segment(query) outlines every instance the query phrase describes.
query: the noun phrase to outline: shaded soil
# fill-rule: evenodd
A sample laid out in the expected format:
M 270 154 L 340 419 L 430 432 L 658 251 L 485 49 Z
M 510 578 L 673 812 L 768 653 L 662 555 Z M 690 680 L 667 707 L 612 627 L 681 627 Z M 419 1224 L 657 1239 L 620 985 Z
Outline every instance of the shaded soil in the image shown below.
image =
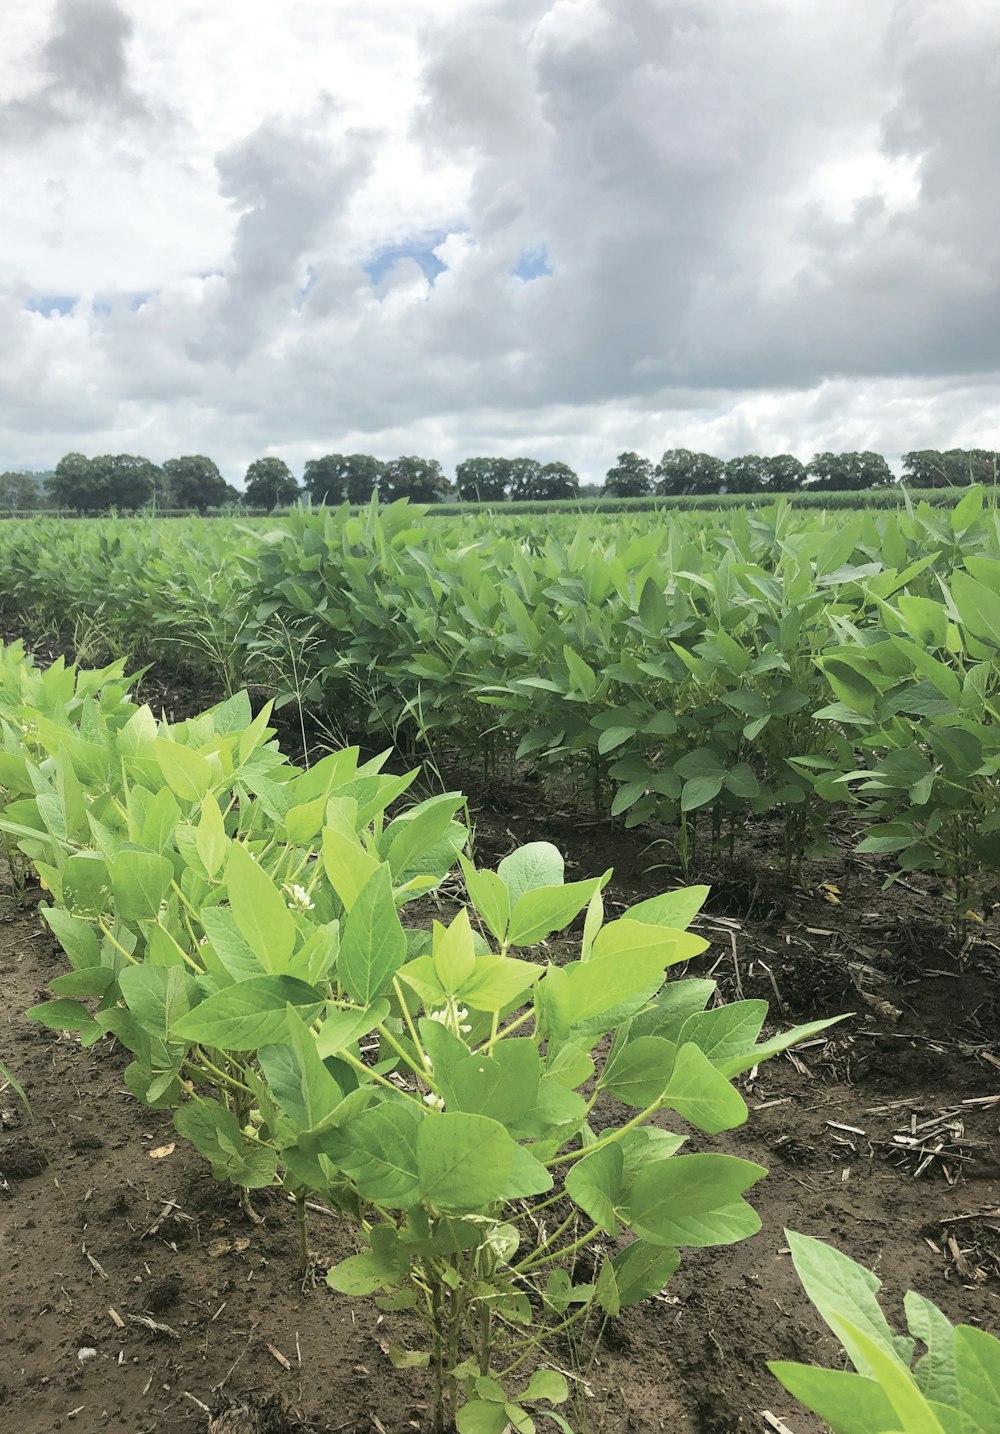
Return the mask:
M 645 1434 L 767 1434 L 769 1410 L 795 1434 L 820 1434 L 820 1423 L 797 1409 L 766 1372 L 767 1359 L 788 1358 L 839 1364 L 837 1346 L 800 1292 L 784 1245 L 784 1227 L 828 1238 L 880 1273 L 890 1318 L 899 1318 L 904 1290 L 918 1288 L 956 1320 L 1000 1327 L 1000 955 L 994 916 L 974 941 L 955 942 L 942 924 L 941 892 L 920 877 L 882 892 L 886 867 L 843 854 L 786 883 L 780 875 L 777 834 L 763 822 L 742 835 L 735 857 L 691 872 L 714 889 L 697 929 L 712 943 L 690 974 L 712 973 L 726 996 L 764 997 L 777 1021 L 854 1011 L 832 1035 L 767 1064 L 741 1082 L 752 1114 L 747 1127 L 720 1137 L 691 1136 L 691 1148 L 721 1150 L 768 1165 L 771 1174 L 751 1195 L 764 1224 L 757 1238 L 729 1249 L 688 1252 L 666 1292 L 610 1323 L 568 1418 L 579 1434 L 630 1430 Z M 292 1208 L 276 1195 L 253 1196 L 264 1224 L 252 1225 L 203 1162 L 174 1137 L 169 1115 L 141 1107 L 124 1089 L 125 1058 L 109 1039 L 88 1050 L 22 1017 L 65 963 L 27 898 L 12 892 L 0 873 L 0 1055 L 29 1093 L 31 1122 L 0 1076 L 0 1245 L 5 1297 L 0 1306 L 0 1428 L 33 1434 L 74 1428 L 123 1434 L 287 1434 L 291 1431 L 428 1430 L 428 1389 L 421 1371 L 395 1371 L 386 1356 L 390 1340 L 407 1338 L 403 1318 L 330 1292 L 321 1272 L 354 1248 L 345 1222 L 317 1213 L 310 1222 L 318 1279 L 299 1280 Z M 474 812 L 477 863 L 489 865 L 522 840 L 549 838 L 567 854 L 567 880 L 615 867 L 608 910 L 678 883 L 659 846 L 584 819 L 526 781 Z M 160 684 L 157 703 L 180 717 L 214 699 Z

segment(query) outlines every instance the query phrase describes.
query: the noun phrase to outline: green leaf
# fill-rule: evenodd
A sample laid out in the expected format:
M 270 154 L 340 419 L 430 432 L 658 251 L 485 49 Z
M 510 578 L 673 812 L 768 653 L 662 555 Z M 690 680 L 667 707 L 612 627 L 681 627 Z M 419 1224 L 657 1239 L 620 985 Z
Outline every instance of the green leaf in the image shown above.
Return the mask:
M 625 914 L 628 920 L 659 926 L 685 930 L 704 905 L 710 891 L 709 886 L 697 885 L 661 894 L 631 906 Z
M 126 1004 L 142 1028 L 160 1041 L 170 1042 L 174 1023 L 190 1010 L 197 997 L 197 988 L 192 977 L 177 965 L 165 966 L 147 964 L 123 968 L 119 976 L 119 985 Z
M 509 1423 L 507 1412 L 504 1404 L 478 1399 L 473 1399 L 464 1404 L 457 1412 L 455 1422 L 459 1434 L 503 1434 Z
M 499 1122 L 480 1115 L 446 1112 L 428 1116 L 420 1126 L 417 1138 L 417 1154 L 421 1200 L 446 1213 L 472 1213 L 488 1207 L 500 1197 L 510 1178 L 514 1161 L 515 1144 Z
M 566 1192 L 597 1226 L 614 1237 L 618 1234 L 617 1206 L 623 1201 L 622 1181 L 623 1157 L 620 1145 L 611 1143 L 584 1157 L 572 1165 L 565 1179 Z
M 974 637 L 994 648 L 1000 647 L 1000 595 L 961 570 L 957 570 L 951 574 L 949 582 L 952 596 L 963 624 Z
M 77 1001 L 69 999 L 58 999 L 53 1001 L 46 1001 L 32 1007 L 25 1013 L 27 1018 L 51 1029 L 69 1031 L 78 1031 L 86 1039 L 91 1040 L 99 1038 L 103 1031 L 86 1008 Z
M 324 1064 L 319 1054 L 316 1040 L 309 1029 L 291 1010 L 287 1026 L 291 1041 L 261 1047 L 258 1052 L 258 1060 L 277 1103 L 300 1132 L 312 1131 L 331 1115 L 343 1098 L 341 1089 Z
M 394 1285 L 400 1280 L 401 1273 L 397 1262 L 378 1255 L 373 1251 L 366 1252 L 348 1257 L 329 1270 L 326 1276 L 326 1283 L 337 1292 L 352 1296 L 366 1296 Z
M 268 1187 L 273 1182 L 277 1161 L 276 1151 L 242 1134 L 234 1115 L 214 1100 L 195 1098 L 174 1112 L 174 1125 L 180 1135 L 191 1142 L 212 1164 L 214 1176 L 219 1179 L 228 1179 L 248 1189 Z
M 491 1057 L 479 1053 L 464 1055 L 445 1071 L 441 1070 L 435 1058 L 435 1074 L 449 1108 L 490 1117 L 511 1130 L 516 1128 L 526 1115 L 534 1110 L 537 1102 L 541 1072 L 539 1055 L 534 1041 L 529 1038 L 510 1038 L 495 1044 Z
M 380 847 L 395 878 L 417 866 L 426 855 L 446 833 L 456 812 L 464 805 L 465 799 L 461 793 L 453 792 L 431 798 L 398 816 L 387 827 Z
M 624 1307 L 638 1303 L 659 1293 L 668 1282 L 680 1263 L 679 1251 L 668 1246 L 655 1245 L 642 1240 L 636 1240 L 615 1255 L 612 1261 L 615 1273 L 620 1303 Z
M 751 1068 L 756 1064 L 795 1045 L 844 1020 L 844 1015 L 800 1025 L 748 1049 L 744 1054 L 727 1057 L 719 1062 L 718 1069 L 729 1079 Z
M 331 1150 L 338 1162 L 355 1183 L 364 1197 L 397 1208 L 405 1208 L 414 1203 L 420 1193 L 419 1160 L 418 1154 L 420 1129 L 432 1120 L 414 1102 L 402 1099 L 398 1101 L 388 1100 L 355 1116 L 343 1126 Z
M 528 891 L 517 901 L 510 918 L 508 941 L 515 946 L 531 946 L 564 928 L 586 907 L 595 891 L 599 889 L 605 877 L 576 882 L 570 884 L 537 888 Z
M 958 1395 L 955 1365 L 955 1328 L 936 1306 L 919 1294 L 909 1290 L 903 1297 L 909 1332 L 927 1347 L 927 1353 L 919 1359 L 914 1371 L 919 1386 L 928 1400 L 958 1408 Z
M 221 811 L 214 795 L 208 793 L 203 800 L 200 820 L 196 834 L 196 842 L 197 850 L 209 879 L 214 879 L 224 864 L 229 844 Z
M 173 865 L 166 857 L 139 850 L 125 849 L 111 862 L 109 870 L 113 894 L 119 917 L 126 921 L 156 919 L 161 903 L 167 897 L 174 874 Z
M 720 1066 L 726 1061 L 743 1055 L 753 1048 L 769 1009 L 766 1001 L 759 1000 L 734 1002 L 711 1010 L 696 1012 L 683 1024 L 677 1043 L 691 1042 L 700 1048 L 713 1064 Z
M 871 1335 L 841 1315 L 832 1314 L 828 1321 L 857 1366 L 859 1361 L 865 1365 L 890 1401 L 903 1430 L 923 1434 L 947 1434 L 930 1405 L 920 1391 L 907 1366 L 901 1363 L 892 1351 L 886 1349 L 880 1338 Z M 963 1434 L 965 1422 L 963 1415 Z
M 111 882 L 107 865 L 103 857 L 95 853 L 81 852 L 68 857 L 62 872 L 62 892 L 64 902 L 70 913 L 78 916 L 96 918 L 108 910 L 112 903 Z
M 685 781 L 681 793 L 680 805 L 683 812 L 693 811 L 714 801 L 722 789 L 724 779 L 720 776 L 706 776 L 692 778 Z
M 876 1276 L 841 1252 L 817 1239 L 786 1230 L 786 1237 L 796 1272 L 808 1296 L 824 1320 L 840 1336 L 840 1330 L 833 1325 L 834 1318 L 845 1318 L 862 1331 L 893 1359 L 908 1369 L 914 1352 L 914 1340 L 893 1333 L 878 1303 L 877 1296 L 882 1284 Z M 860 1346 L 856 1348 L 845 1340 L 845 1348 L 860 1374 L 878 1379 L 879 1375 Z
M 317 1037 L 317 1052 L 323 1060 L 349 1048 L 359 1039 L 384 1021 L 389 1011 L 389 1002 L 381 998 L 363 1010 L 341 1010 L 329 1004 Z
M 564 870 L 563 858 L 556 847 L 546 842 L 534 842 L 521 847 L 502 860 L 498 865 L 497 873 L 507 890 L 511 911 L 525 893 L 540 887 L 562 885 Z
M 534 1371 L 527 1388 L 518 1398 L 523 1401 L 532 1400 L 545 1400 L 555 1405 L 567 1401 L 569 1394 L 568 1381 L 562 1373 L 548 1369 Z
M 640 1036 L 624 1043 L 610 1057 L 601 1078 L 601 1085 L 625 1105 L 639 1109 L 652 1105 L 667 1091 L 676 1055 L 676 1048 L 671 1042 L 655 1036 Z
M 744 1099 L 697 1045 L 688 1042 L 678 1049 L 668 1085 L 663 1095 L 663 1103 L 706 1133 L 715 1134 L 744 1123 L 748 1114 Z
M 459 862 L 464 876 L 469 897 L 484 922 L 498 942 L 505 941 L 509 922 L 510 904 L 507 887 L 499 875 L 489 870 L 477 871 L 471 862 L 460 853 Z
M 288 1006 L 294 1007 L 299 1019 L 310 1024 L 321 1011 L 323 1003 L 313 988 L 293 978 L 285 976 L 262 976 L 236 983 L 212 995 L 177 1021 L 173 1029 L 174 1038 L 232 1051 L 253 1051 L 264 1045 L 279 1043 L 288 1037 Z
M 515 958 L 495 956 L 477 957 L 474 971 L 457 994 L 460 1002 L 471 1009 L 492 1013 L 510 1006 L 528 991 L 543 974 L 542 968 L 533 963 Z
M 155 757 L 165 780 L 170 788 L 182 801 L 199 802 L 211 788 L 215 774 L 212 764 L 204 757 L 187 747 L 158 736 L 153 743 Z
M 985 1331 L 966 1325 L 960 1325 L 955 1332 L 955 1370 L 958 1387 L 958 1401 L 962 1419 L 962 1434 L 994 1434 L 1000 1426 L 1000 1341 Z
M 367 1006 L 389 986 L 393 977 L 404 964 L 406 956 L 406 939 L 396 910 L 389 867 L 381 865 L 369 878 L 358 894 L 345 920 L 337 971 L 340 983 L 349 996 L 360 1005 Z
M 359 893 L 380 868 L 380 862 L 364 849 L 355 833 L 332 824 L 324 828 L 322 837 L 324 866 L 328 879 L 347 912 L 350 912 Z
M 874 1434 L 891 1430 L 898 1421 L 892 1404 L 877 1382 L 852 1372 L 826 1369 L 788 1362 L 769 1362 L 768 1368 L 790 1394 L 826 1422 L 835 1434 Z
M 594 939 L 591 960 L 618 959 L 624 963 L 655 954 L 660 963 L 661 971 L 672 965 L 691 959 L 707 949 L 709 942 L 689 932 L 638 921 L 625 917 L 604 925 Z
M 598 679 L 592 668 L 576 653 L 568 645 L 564 645 L 563 653 L 569 673 L 572 687 L 582 693 L 589 701 L 596 694 L 598 686 Z
M 296 927 L 283 895 L 268 875 L 252 857 L 243 843 L 234 842 L 226 866 L 226 877 L 232 911 L 240 931 L 266 971 L 276 975 L 285 970 L 295 945 Z
M 688 1242 L 679 1237 L 678 1222 L 689 1216 L 700 1218 L 730 1206 L 748 1189 L 767 1173 L 763 1167 L 734 1157 L 715 1154 L 695 1154 L 669 1158 L 641 1170 L 632 1186 L 629 1202 L 630 1221 L 635 1232 L 654 1243 L 677 1246 Z
M 618 748 L 635 735 L 636 727 L 611 727 L 600 731 L 597 745 L 599 754 L 605 754 Z
M 462 907 L 449 926 L 445 927 L 435 920 L 432 927 L 432 958 L 436 977 L 444 991 L 454 995 L 474 973 L 476 959 L 474 941 L 467 908 Z

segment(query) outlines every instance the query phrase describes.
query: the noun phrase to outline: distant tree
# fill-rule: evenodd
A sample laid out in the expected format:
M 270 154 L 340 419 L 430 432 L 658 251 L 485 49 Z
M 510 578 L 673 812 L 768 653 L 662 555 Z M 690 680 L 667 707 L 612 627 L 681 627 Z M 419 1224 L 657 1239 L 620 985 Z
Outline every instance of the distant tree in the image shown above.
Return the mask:
M 917 487 L 966 486 L 974 482 L 996 482 L 997 454 L 987 450 L 975 449 L 969 450 L 954 449 L 946 451 L 918 450 L 902 454 L 903 480 Z
M 304 487 L 315 503 L 333 505 L 345 501 L 355 504 L 363 504 L 368 502 L 382 477 L 385 466 L 381 460 L 369 454 L 331 454 L 306 461 L 303 476 Z
M 10 471 L 0 474 L 0 511 L 11 512 L 34 509 L 38 504 L 39 498 L 39 488 L 29 474 Z
M 540 478 L 542 465 L 536 460 L 529 458 L 514 458 L 509 461 L 509 497 L 515 501 L 535 500 L 540 494 Z
M 143 457 L 126 454 L 100 455 L 91 460 L 92 468 L 98 475 L 105 495 L 104 506 L 136 510 L 146 505 L 153 497 L 162 478 L 161 471 L 154 463 Z
M 575 497 L 579 491 L 579 477 L 571 467 L 563 462 L 552 462 L 542 466 L 539 478 L 540 490 L 537 497 L 547 500 L 557 500 Z
M 247 470 L 243 500 L 246 506 L 271 509 L 293 503 L 299 495 L 299 487 L 288 465 L 282 459 L 272 456 L 268 456 L 251 462 Z
M 767 459 L 757 455 L 742 455 L 727 461 L 724 466 L 723 481 L 726 491 L 732 493 L 750 494 L 763 492 L 767 486 Z
M 870 451 L 845 453 L 824 452 L 815 454 L 806 467 L 805 488 L 826 491 L 859 491 L 888 486 L 895 481 L 892 473 L 883 457 Z
M 464 501 L 493 502 L 506 500 L 508 485 L 511 480 L 511 460 L 498 457 L 475 457 L 466 459 L 456 466 L 456 481 L 458 497 Z
M 767 492 L 782 493 L 797 491 L 802 487 L 806 471 L 805 467 L 794 455 L 782 454 L 763 459 L 765 470 L 765 488 Z
M 441 500 L 452 488 L 438 461 L 412 456 L 402 456 L 386 462 L 380 484 L 380 494 L 389 502 L 405 497 L 414 502 L 432 503 Z
M 666 450 L 656 468 L 656 492 L 666 495 L 709 495 L 718 493 L 723 483 L 725 467 L 723 461 L 708 454 L 682 449 Z
M 195 509 L 204 512 L 207 508 L 220 506 L 227 501 L 228 486 L 214 461 L 203 455 L 190 455 L 166 460 L 161 467 L 167 483 L 161 496 L 158 492 L 157 499 L 165 506 Z
M 54 471 L 46 480 L 45 486 L 50 497 L 58 507 L 86 511 L 97 511 L 107 506 L 108 501 L 101 471 L 95 467 L 93 461 L 82 454 L 74 452 L 65 455 L 59 460 Z
M 644 496 L 653 491 L 654 467 L 650 461 L 632 450 L 619 454 L 615 466 L 609 469 L 606 476 L 604 487 L 605 494 L 622 498 Z

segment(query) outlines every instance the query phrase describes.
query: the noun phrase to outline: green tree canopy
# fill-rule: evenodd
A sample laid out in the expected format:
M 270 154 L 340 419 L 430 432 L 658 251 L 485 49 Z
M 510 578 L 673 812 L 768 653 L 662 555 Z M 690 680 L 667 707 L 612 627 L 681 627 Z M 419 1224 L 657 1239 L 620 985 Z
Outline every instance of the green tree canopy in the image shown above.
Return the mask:
M 147 458 L 128 454 L 96 456 L 91 462 L 101 475 L 101 480 L 106 493 L 106 505 L 129 510 L 137 510 L 150 502 L 162 480 L 162 470 Z
M 799 459 L 790 454 L 781 454 L 768 457 L 763 460 L 766 479 L 765 486 L 766 491 L 776 493 L 785 493 L 797 491 L 802 487 L 805 477 L 806 469 Z
M 38 504 L 40 494 L 38 486 L 28 473 L 11 471 L 0 474 L 0 511 L 11 512 L 35 508 Z
M 508 486 L 511 480 L 511 460 L 498 457 L 474 457 L 466 459 L 457 465 L 456 472 L 457 493 L 460 499 L 467 501 L 489 502 L 502 501 L 507 497 Z
M 282 459 L 268 455 L 251 463 L 247 469 L 244 496 L 246 506 L 271 509 L 293 503 L 299 495 L 299 487 L 288 465 Z
M 666 495 L 709 495 L 717 493 L 721 488 L 726 465 L 719 459 L 709 454 L 683 449 L 665 451 L 656 468 L 656 492 Z
M 46 488 L 56 506 L 83 511 L 95 511 L 107 506 L 107 497 L 103 486 L 101 473 L 95 468 L 92 460 L 77 451 L 62 456 L 54 471 L 46 480 Z
M 161 467 L 167 481 L 166 494 L 160 499 L 165 505 L 195 509 L 202 512 L 209 508 L 223 505 L 228 499 L 229 487 L 214 461 L 203 455 L 190 455 L 166 460 Z
M 440 501 L 450 490 L 451 486 L 438 461 L 413 456 L 403 456 L 386 462 L 380 485 L 380 492 L 388 502 L 405 497 L 412 501 L 429 503 Z
M 572 498 L 579 493 L 579 478 L 576 472 L 565 462 L 552 462 L 543 466 L 539 475 L 540 487 L 538 497 L 548 500 L 554 500 Z
M 931 450 L 915 450 L 902 455 L 903 480 L 917 487 L 965 486 L 975 482 L 995 483 L 996 479 L 998 454 L 987 450 L 975 449 L 967 450 L 954 449 L 945 451 Z
M 750 454 L 736 457 L 727 461 L 724 466 L 723 482 L 727 492 L 736 493 L 761 493 L 767 488 L 767 459 L 761 456 Z
M 369 454 L 331 454 L 306 461 L 302 483 L 315 503 L 337 504 L 346 500 L 355 504 L 367 503 L 381 480 L 385 466 L 381 460 Z
M 806 467 L 805 487 L 826 491 L 857 491 L 888 486 L 896 481 L 883 456 L 870 451 L 843 453 L 824 452 L 815 454 Z
M 609 495 L 619 497 L 632 497 L 645 496 L 653 491 L 654 470 L 652 462 L 632 450 L 619 454 L 615 465 L 607 471 L 604 487 L 604 492 Z

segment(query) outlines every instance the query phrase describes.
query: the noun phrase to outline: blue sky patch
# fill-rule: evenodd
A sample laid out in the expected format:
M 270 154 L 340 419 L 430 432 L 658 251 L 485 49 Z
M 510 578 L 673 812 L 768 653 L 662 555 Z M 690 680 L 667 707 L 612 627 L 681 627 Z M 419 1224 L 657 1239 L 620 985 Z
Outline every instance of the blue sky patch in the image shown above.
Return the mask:
M 397 260 L 405 258 L 413 259 L 419 266 L 430 285 L 446 267 L 433 252 L 453 231 L 443 230 L 429 235 L 413 237 L 396 245 L 388 246 L 377 251 L 363 266 L 371 279 L 374 286 L 379 284 Z
M 511 272 L 515 276 L 525 281 L 548 276 L 552 274 L 552 270 L 549 252 L 546 244 L 541 244 L 533 248 L 524 250 L 518 263 Z
M 78 296 L 62 295 L 39 295 L 30 297 L 26 302 L 25 307 L 30 311 L 39 313 L 46 317 L 50 317 L 54 314 L 66 316 L 72 313 L 78 300 Z

